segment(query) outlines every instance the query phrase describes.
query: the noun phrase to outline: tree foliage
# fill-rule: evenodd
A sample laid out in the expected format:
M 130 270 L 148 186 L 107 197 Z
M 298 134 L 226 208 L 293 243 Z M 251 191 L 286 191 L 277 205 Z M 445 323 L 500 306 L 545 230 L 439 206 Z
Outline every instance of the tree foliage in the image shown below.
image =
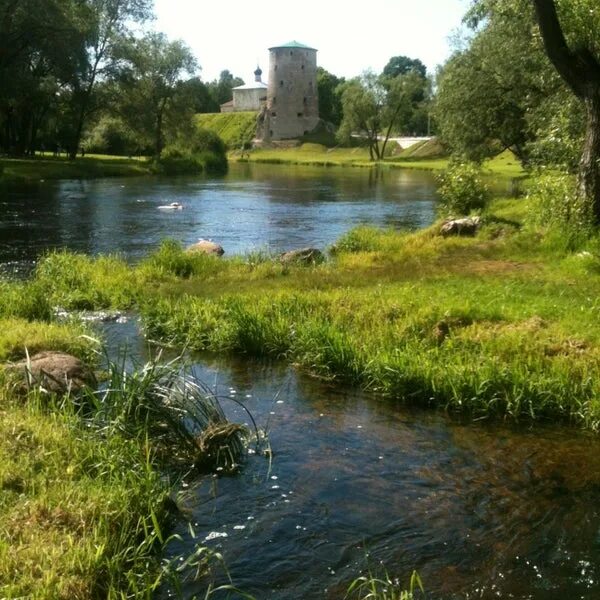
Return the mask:
M 422 78 L 425 78 L 427 73 L 426 67 L 420 59 L 415 59 L 405 56 L 393 56 L 387 63 L 383 70 L 383 75 L 386 77 L 396 77 L 400 75 L 405 75 L 412 72 L 420 74 Z
M 345 78 L 339 78 L 321 67 L 317 68 L 317 86 L 320 118 L 335 125 L 336 127 L 340 125 L 342 118 L 342 106 L 340 86 L 345 82 Z

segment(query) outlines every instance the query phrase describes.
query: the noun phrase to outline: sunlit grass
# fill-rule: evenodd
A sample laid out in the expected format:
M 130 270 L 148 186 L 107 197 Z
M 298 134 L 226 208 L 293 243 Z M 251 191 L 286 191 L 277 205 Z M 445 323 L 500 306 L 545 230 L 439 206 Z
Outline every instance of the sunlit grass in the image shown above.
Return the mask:
M 87 155 L 83 157 L 79 156 L 74 160 L 70 160 L 65 156 L 55 157 L 50 153 L 46 153 L 42 156 L 39 155 L 33 158 L 6 158 L 0 159 L 1 174 L 0 180 L 25 180 L 34 181 L 56 179 L 62 179 L 121 176 L 146 175 L 150 173 L 150 163 L 143 157 L 134 158 L 105 155 Z

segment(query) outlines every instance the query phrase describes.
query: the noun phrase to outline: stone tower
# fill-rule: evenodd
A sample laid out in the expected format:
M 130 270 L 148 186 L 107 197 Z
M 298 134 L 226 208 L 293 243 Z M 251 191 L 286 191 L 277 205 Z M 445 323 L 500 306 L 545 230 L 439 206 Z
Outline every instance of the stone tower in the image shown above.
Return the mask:
M 293 40 L 286 44 L 269 48 L 270 56 L 267 103 L 263 116 L 263 140 L 273 140 L 294 139 L 310 132 L 316 127 L 319 121 L 317 86 L 317 71 L 316 50 Z

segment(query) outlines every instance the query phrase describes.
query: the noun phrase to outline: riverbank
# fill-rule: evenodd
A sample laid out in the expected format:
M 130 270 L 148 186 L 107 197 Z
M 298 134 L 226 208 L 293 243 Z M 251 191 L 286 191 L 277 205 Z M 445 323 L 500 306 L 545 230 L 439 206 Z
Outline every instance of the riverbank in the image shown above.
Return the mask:
M 341 167 L 418 169 L 432 171 L 440 171 L 446 169 L 449 164 L 449 158 L 436 156 L 428 157 L 416 157 L 390 156 L 380 161 L 371 161 L 367 147 L 346 148 L 342 147 L 329 148 L 319 144 L 305 143 L 297 147 L 281 148 L 256 148 L 249 151 L 234 151 L 229 154 L 229 158 L 234 161 L 270 164 L 285 164 L 315 166 L 336 166 Z M 485 174 L 504 177 L 517 178 L 525 177 L 526 173 L 516 157 L 509 151 L 505 151 L 492 159 L 483 162 L 482 169 Z
M 160 577 L 160 557 L 157 553 L 162 541 L 158 523 L 165 524 L 168 518 L 170 484 L 156 469 L 151 449 L 107 426 L 99 428 L 76 412 L 72 403 L 40 393 L 29 393 L 26 401 L 7 374 L 0 369 L 0 538 L 0 596 L 4 598 L 31 597 L 42 599 L 61 599 L 105 597 L 141 597 L 157 583 Z M 92 333 L 81 325 L 51 323 L 51 317 L 21 306 L 24 318 L 9 317 L 4 304 L 0 321 L 0 361 L 22 358 L 27 347 L 31 354 L 48 349 L 68 351 L 89 361 L 93 353 L 93 345 L 82 335 Z M 7 289 L 1 289 L 2 301 L 8 301 Z
M 46 155 L 23 159 L 11 158 L 0 158 L 0 182 L 33 182 L 41 180 L 72 179 L 82 179 L 108 177 L 121 177 L 147 175 L 151 173 L 150 162 L 144 158 L 129 158 L 104 155 L 88 155 L 71 160 L 65 157 L 53 157 L 50 153 Z
M 35 295 L 31 298 L 20 297 L 23 285 L 0 284 L 0 364 L 27 358 L 45 350 L 66 352 L 101 370 L 103 385 L 98 393 L 90 389 L 69 393 L 49 393 L 45 388 L 62 379 L 52 377 L 49 385 L 23 387 L 20 370 L 0 368 L 0 598 L 34 598 L 42 600 L 70 600 L 74 598 L 149 598 L 161 584 L 178 585 L 177 567 L 162 557 L 170 541 L 169 533 L 179 513 L 173 498 L 184 474 L 232 470 L 231 460 L 241 463 L 245 454 L 245 429 L 227 422 L 214 398 L 194 384 L 193 378 L 181 376 L 181 364 L 152 362 L 125 372 L 125 363 L 114 357 L 115 361 L 100 365 L 101 348 L 88 324 L 75 319 L 59 322 L 33 288 L 23 284 Z M 214 451 L 214 437 L 218 442 L 225 458 Z
M 229 259 L 189 255 L 172 242 L 134 268 L 115 258 L 93 258 L 65 253 L 51 255 L 40 264 L 31 285 L 48 305 L 70 308 L 139 307 L 148 337 L 179 347 L 286 359 L 319 377 L 347 382 L 395 399 L 469 413 L 474 417 L 565 420 L 593 430 L 600 429 L 600 329 L 594 325 L 600 286 L 594 275 L 600 268 L 597 239 L 572 249 L 557 234 L 533 228 L 522 222 L 526 212 L 525 200 L 496 200 L 484 216 L 485 225 L 475 238 L 440 237 L 437 225 L 415 233 L 359 228 L 351 231 L 330 248 L 328 261 L 313 266 L 287 265 L 262 253 Z

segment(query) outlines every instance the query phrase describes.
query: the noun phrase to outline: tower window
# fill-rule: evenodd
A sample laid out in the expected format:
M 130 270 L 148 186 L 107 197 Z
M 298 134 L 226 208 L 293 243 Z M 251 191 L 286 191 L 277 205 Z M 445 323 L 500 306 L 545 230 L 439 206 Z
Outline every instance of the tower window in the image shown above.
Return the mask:
M 276 117 L 277 116 L 276 112 L 273 112 L 271 113 L 272 117 Z
M 280 80 L 280 87 L 283 87 L 284 83 L 284 81 L 282 80 Z
M 278 66 L 277 63 L 274 67 L 274 70 L 277 71 Z
M 303 99 L 303 103 L 306 105 L 308 101 L 307 97 L 305 96 Z
M 301 65 L 301 70 L 304 70 L 305 69 L 305 65 L 303 65 L 305 64 Z
M 298 112 L 297 115 L 297 117 L 303 117 L 303 113 L 302 112 Z
M 276 104 L 276 99 L 275 95 L 272 99 L 272 103 L 275 104 Z

